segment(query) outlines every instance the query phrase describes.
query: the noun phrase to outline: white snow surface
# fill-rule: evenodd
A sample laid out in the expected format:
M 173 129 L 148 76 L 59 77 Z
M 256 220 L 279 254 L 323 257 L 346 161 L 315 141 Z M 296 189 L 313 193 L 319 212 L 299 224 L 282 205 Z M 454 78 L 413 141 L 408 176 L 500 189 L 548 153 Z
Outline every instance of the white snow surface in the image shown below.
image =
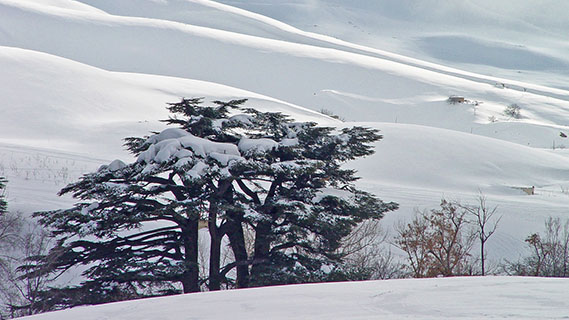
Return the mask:
M 238 157 L 241 155 L 237 146 L 229 143 L 224 143 L 214 142 L 203 138 L 197 137 L 184 130 L 177 128 L 168 128 L 146 140 L 151 143 L 150 147 L 139 155 L 137 161 L 149 163 L 162 163 L 167 161 L 174 157 L 180 159 L 191 156 L 193 154 L 206 158 L 212 154 L 219 155 L 235 156 Z M 193 153 L 189 152 L 191 148 Z
M 529 79 L 533 82 L 567 88 L 569 74 L 566 35 L 569 25 L 566 13 L 569 9 L 568 2 L 561 0 L 542 1 L 536 8 L 536 3 L 511 0 L 450 1 L 436 0 L 413 1 L 367 0 L 352 1 L 334 0 L 304 0 L 286 1 L 268 0 L 258 1 L 236 0 L 221 0 L 221 2 L 274 18 L 306 31 L 330 36 L 375 48 L 379 48 L 411 57 L 510 79 Z
M 527 253 L 524 240 L 531 233 L 540 232 L 547 216 L 569 218 L 569 134 L 569 57 L 566 37 L 568 4 L 561 0 L 542 1 L 536 11 L 535 4 L 509 0 L 456 1 L 326 0 L 257 1 L 159 0 L 0 0 L 0 176 L 8 177 L 7 198 L 10 210 L 26 212 L 70 207 L 74 199 L 56 196 L 58 189 L 107 163 L 110 171 L 136 160 L 122 148 L 122 138 L 162 131 L 160 146 L 141 155 L 140 161 L 159 163 L 174 155 L 179 166 L 186 165 L 191 152 L 210 155 L 224 167 L 242 151 L 280 147 L 273 141 L 245 141 L 229 150 L 169 128 L 157 120 L 168 118 L 166 103 L 201 96 L 206 101 L 248 98 L 247 107 L 287 114 L 298 121 L 310 121 L 329 126 L 363 125 L 381 130 L 375 154 L 349 164 L 362 178 L 357 185 L 386 201 L 399 202 L 400 210 L 388 213 L 382 221 L 386 229 L 411 218 L 416 210 L 435 208 L 442 197 L 473 205 L 480 190 L 503 217 L 495 235 L 487 242 L 489 263 L 495 265 L 505 258 L 514 260 Z M 539 319 L 567 317 L 567 282 L 563 279 L 495 278 L 414 280 L 282 287 L 183 296 L 76 309 L 42 316 L 60 319 L 85 318 L 166 319 L 184 316 L 208 319 L 200 310 L 213 309 L 213 320 L 236 314 L 250 318 L 255 311 L 267 313 L 267 318 L 289 318 L 294 310 L 303 318 L 378 318 L 485 318 Z M 515 120 L 502 112 L 512 102 L 521 106 L 521 117 Z M 197 178 L 208 165 L 197 161 L 187 175 Z M 467 102 L 453 105 L 445 102 L 450 95 L 464 96 Z M 342 122 L 317 112 L 324 108 L 347 120 Z M 519 189 L 535 186 L 535 195 L 528 196 Z M 286 147 L 298 143 L 292 138 L 279 144 Z M 275 308 L 279 295 L 288 304 Z M 240 115 L 231 120 L 248 122 L 248 117 Z M 224 300 L 232 308 L 215 308 Z
M 523 239 L 531 232 L 539 231 L 544 217 L 549 215 L 567 217 L 569 179 L 566 166 L 568 140 L 560 133 L 568 133 L 569 93 L 560 89 L 477 74 L 423 61 L 299 29 L 261 15 L 210 1 L 83 1 L 48 0 L 30 1 L 0 0 L 0 76 L 0 93 L 3 97 L 3 113 L 0 119 L 0 143 L 10 150 L 58 150 L 73 155 L 67 160 L 94 158 L 86 169 L 68 174 L 66 165 L 59 168 L 65 179 L 52 175 L 39 186 L 36 179 L 43 170 L 41 160 L 32 159 L 28 170 L 18 169 L 21 154 L 3 150 L 0 166 L 0 173 L 9 178 L 8 195 L 11 210 L 40 210 L 43 202 L 52 207 L 69 203 L 55 196 L 57 190 L 86 171 L 112 159 L 132 160 L 120 144 L 126 136 L 141 136 L 165 127 L 156 120 L 166 118 L 165 102 L 176 102 L 181 97 L 205 97 L 206 101 L 249 98 L 248 107 L 288 114 L 299 121 L 314 121 L 324 125 L 340 125 L 338 121 L 308 109 L 328 109 L 349 120 L 372 121 L 364 124 L 381 130 L 385 138 L 376 145 L 377 153 L 353 165 L 362 177 L 360 185 L 386 200 L 399 202 L 402 208 L 384 218 L 387 225 L 410 218 L 415 209 L 435 207 L 442 196 L 472 202 L 479 189 L 489 197 L 489 203 L 498 205 L 505 217 L 493 245 L 500 250 L 490 252 L 490 256 L 517 258 L 524 249 Z M 279 8 L 284 18 L 303 11 L 312 15 L 333 2 L 314 2 L 309 5 L 300 1 L 287 4 L 264 1 L 268 8 Z M 175 153 L 181 166 L 186 163 L 177 142 L 154 151 L 149 159 L 162 160 Z M 35 188 L 50 190 L 54 195 L 43 201 L 28 200 L 31 181 Z M 522 107 L 520 120 L 503 115 L 504 106 L 516 102 Z M 454 94 L 466 96 L 467 103 L 451 105 L 445 99 Z M 515 188 L 536 186 L 536 195 L 528 197 Z M 224 166 L 229 160 L 226 149 L 214 154 Z M 355 7 L 377 13 L 371 2 L 361 2 Z M 398 4 L 381 14 L 394 13 L 392 20 L 408 19 L 396 14 Z M 402 1 L 399 10 L 408 13 L 410 4 Z M 337 9 L 354 10 L 351 4 L 343 3 Z M 198 164 L 190 173 L 197 176 L 202 169 Z M 419 23 L 414 32 L 419 32 L 424 24 Z M 302 104 L 305 108 L 284 101 Z
M 241 138 L 238 145 L 239 150 L 246 153 L 250 152 L 255 153 L 263 153 L 272 150 L 277 149 L 280 144 L 271 139 L 264 138 L 258 139 Z
M 271 98 L 247 91 L 202 81 L 150 75 L 110 72 L 44 53 L 16 48 L 0 46 L 0 95 L 4 97 L 2 104 L 4 112 L 0 118 L 0 143 L 7 143 L 87 153 L 95 151 L 103 157 L 126 156 L 120 140 L 126 137 L 147 135 L 150 131 L 165 128 L 157 121 L 168 117 L 166 102 L 178 102 L 181 97 L 208 97 L 206 101 L 218 99 L 227 100 L 246 97 L 250 99 L 247 105 L 265 111 L 278 110 L 297 118 L 331 124 L 339 123 L 331 118 L 326 119 L 319 113 Z
M 88 320 L 115 319 L 119 320 L 218 319 L 230 318 L 235 320 L 264 319 L 449 319 L 567 319 L 569 307 L 568 279 L 549 279 L 506 277 L 471 277 L 463 278 L 395 280 L 282 286 L 208 293 L 190 294 L 78 308 L 28 317 L 21 319 L 54 320 L 66 320 L 77 319 Z

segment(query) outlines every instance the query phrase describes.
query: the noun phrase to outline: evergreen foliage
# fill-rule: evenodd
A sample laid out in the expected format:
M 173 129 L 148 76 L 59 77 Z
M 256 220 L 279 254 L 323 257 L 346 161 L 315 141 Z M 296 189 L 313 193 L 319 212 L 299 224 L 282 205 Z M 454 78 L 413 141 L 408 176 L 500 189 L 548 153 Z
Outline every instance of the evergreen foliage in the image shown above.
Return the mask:
M 341 168 L 345 162 L 374 153 L 371 143 L 381 139 L 376 130 L 359 127 L 337 130 L 307 122 L 299 123 L 280 113 L 264 112 L 242 107 L 246 100 L 215 101 L 212 106 L 202 106 L 202 99 L 184 99 L 178 103 L 170 104 L 168 108 L 172 115 L 165 123 L 175 126 L 143 138 L 127 138 L 125 145 L 137 158 L 135 162 L 127 164 L 117 160 L 65 187 L 59 194 L 71 194 L 80 201 L 73 208 L 35 213 L 42 223 L 59 238 L 58 246 L 47 255 L 36 259 L 36 263 L 25 266 L 29 274 L 58 273 L 83 264 L 85 280 L 79 287 L 52 290 L 50 307 L 102 302 L 98 292 L 113 292 L 112 300 L 175 293 L 181 287 L 183 292 L 197 292 L 206 286 L 209 290 L 328 280 L 328 274 L 337 279 L 343 256 L 337 252 L 341 242 L 360 221 L 382 218 L 384 213 L 397 208 L 396 203 L 384 203 L 371 194 L 358 189 L 353 184 L 357 179 L 354 170 Z M 200 277 L 198 265 L 198 225 L 200 221 L 207 222 L 210 241 L 208 274 Z M 222 239 L 227 239 L 235 260 L 226 265 L 221 265 Z M 247 234 L 252 230 L 253 236 L 249 244 Z
M 5 185 L 7 181 L 5 178 L 1 177 L 0 178 L 0 215 L 6 212 L 7 208 L 7 204 L 5 200 L 4 194 L 5 190 Z

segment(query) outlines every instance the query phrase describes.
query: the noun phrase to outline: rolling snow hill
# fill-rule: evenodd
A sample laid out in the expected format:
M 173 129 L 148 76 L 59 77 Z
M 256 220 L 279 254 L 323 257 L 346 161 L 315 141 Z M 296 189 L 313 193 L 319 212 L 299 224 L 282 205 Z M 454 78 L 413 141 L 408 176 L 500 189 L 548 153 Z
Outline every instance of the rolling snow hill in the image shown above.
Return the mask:
M 449 1 L 441 0 L 409 1 L 364 0 L 347 2 L 339 0 L 298 0 L 285 2 L 272 0 L 259 1 L 222 0 L 222 2 L 274 18 L 304 30 L 325 34 L 353 42 L 416 58 L 498 77 L 532 82 L 566 89 L 569 75 L 566 34 L 569 26 L 566 13 L 569 9 L 567 2 L 555 0 L 521 3 L 513 0 Z
M 565 319 L 569 308 L 569 294 L 566 290 L 569 280 L 505 277 L 493 277 L 477 278 L 468 278 L 394 280 L 308 285 L 296 285 L 182 295 L 77 308 L 22 318 L 41 320 L 64 320 L 79 319 L 88 320 L 115 319 L 119 320 L 222 319 L 229 317 L 236 320 L 251 319 L 425 319 Z
M 0 21 L 0 44 L 45 52 L 113 71 L 139 72 L 204 80 L 245 89 L 316 110 L 327 109 L 351 121 L 375 121 L 419 124 L 476 133 L 540 147 L 551 147 L 569 114 L 569 92 L 530 84 L 461 72 L 434 65 L 346 45 L 339 46 L 333 42 L 317 40 L 287 29 L 274 21 L 264 22 L 266 29 L 278 30 L 284 37 L 267 38 L 196 25 L 157 19 L 112 15 L 93 10 L 80 10 L 41 5 L 35 2 L 1 0 L 0 13 L 7 18 Z M 513 121 L 503 115 L 504 107 L 515 102 L 522 107 L 522 120 Z M 445 100 L 451 95 L 461 95 L 473 103 L 450 108 Z M 247 15 L 232 15 L 240 25 L 248 25 L 252 19 Z M 303 36 L 308 44 L 288 41 L 286 35 Z M 533 141 L 535 131 L 544 140 Z M 211 11 L 216 14 L 223 10 L 213 7 Z M 488 119 L 509 124 L 497 125 Z M 171 12 L 176 12 L 177 7 L 172 5 Z M 122 4 L 123 11 L 129 6 Z
M 58 199 L 55 195 L 63 186 L 77 179 L 84 173 L 95 170 L 101 165 L 117 158 L 128 160 L 131 156 L 122 148 L 123 138 L 130 136 L 142 136 L 165 127 L 159 120 L 168 118 L 166 102 L 178 102 L 181 97 L 207 97 L 207 100 L 228 100 L 246 97 L 250 100 L 247 105 L 265 111 L 278 110 L 304 121 L 315 121 L 327 125 L 338 125 L 339 121 L 310 110 L 254 93 L 209 82 L 151 75 L 111 72 L 39 52 L 10 47 L 0 47 L 0 94 L 5 98 L 2 104 L 4 108 L 0 123 L 0 175 L 9 179 L 8 196 L 11 210 L 29 212 L 56 208 L 71 204 L 70 200 Z
M 165 125 L 157 120 L 167 118 L 166 103 L 185 97 L 204 97 L 206 101 L 249 98 L 247 106 L 266 111 L 281 111 L 300 121 L 314 121 L 327 126 L 363 125 L 379 129 L 385 138 L 376 145 L 376 154 L 351 164 L 361 175 L 360 185 L 385 200 L 399 202 L 401 209 L 383 218 L 387 229 L 412 217 L 415 211 L 436 207 L 442 197 L 473 204 L 479 191 L 488 196 L 489 205 L 498 205 L 503 219 L 495 237 L 488 242 L 489 256 L 495 264 L 504 258 L 516 259 L 525 252 L 524 237 L 541 230 L 546 216 L 569 217 L 569 137 L 569 107 L 567 43 L 562 32 L 569 24 L 552 12 L 550 21 L 540 21 L 541 13 L 524 4 L 512 11 L 512 1 L 461 2 L 441 8 L 435 0 L 419 6 L 412 1 L 295 1 L 121 0 L 0 0 L 0 145 L 0 176 L 7 176 L 9 210 L 28 212 L 69 206 L 73 200 L 54 195 L 64 185 L 114 159 L 132 159 L 122 148 L 123 137 L 144 135 Z M 519 120 L 503 114 L 506 106 L 515 103 L 522 107 Z M 563 11 L 565 4 L 559 1 L 544 1 L 545 12 Z M 347 121 L 342 122 L 317 112 L 326 108 Z M 464 96 L 465 103 L 449 104 L 446 99 L 453 95 Z M 513 280 L 503 290 L 515 289 L 530 280 Z M 518 188 L 536 187 L 536 194 L 528 196 Z M 390 299 L 406 294 L 398 288 Z M 467 280 L 456 280 L 455 289 Z
M 284 112 L 300 120 L 318 122 L 324 125 L 338 125 L 338 121 L 282 101 L 289 101 L 314 110 L 327 109 L 351 121 L 376 121 L 366 124 L 384 131 L 385 139 L 377 145 L 378 154 L 361 162 L 362 185 L 401 204 L 403 209 L 391 216 L 406 220 L 418 208 L 434 206 L 443 196 L 456 197 L 470 201 L 479 188 L 497 203 L 507 203 L 501 210 L 514 221 L 514 227 L 504 227 L 503 235 L 517 241 L 519 250 L 501 249 L 499 253 L 518 253 L 527 232 L 540 228 L 535 219 L 519 217 L 517 202 L 537 203 L 530 216 L 565 215 L 563 208 L 569 201 L 564 191 L 568 183 L 564 149 L 569 143 L 559 134 L 565 131 L 569 112 L 569 91 L 470 73 L 300 30 L 270 18 L 211 1 L 70 1 L 62 0 L 22 1 L 0 0 L 0 38 L 1 92 L 8 110 L 1 119 L 1 143 L 93 155 L 98 159 L 128 158 L 121 145 L 123 137 L 142 135 L 162 127 L 157 120 L 166 118 L 165 103 L 184 97 L 202 96 L 211 99 L 250 98 L 249 106 Z M 521 105 L 521 119 L 513 119 L 503 114 L 504 107 L 512 103 Z M 512 187 L 537 186 L 538 194 L 529 200 Z M 452 94 L 464 95 L 468 103 L 451 105 L 445 101 Z M 8 174 L 12 190 L 17 189 L 21 177 Z M 12 191 L 12 206 L 17 209 L 22 198 Z M 64 185 L 61 180 L 51 191 Z
M 58 203 L 69 205 L 70 199 L 58 201 L 55 195 L 59 188 L 79 177 L 81 173 L 92 170 L 115 158 L 130 159 L 122 146 L 122 138 L 129 136 L 140 136 L 164 127 L 157 120 L 167 118 L 165 102 L 173 102 L 184 96 L 203 96 L 211 99 L 250 98 L 248 105 L 263 110 L 281 111 L 299 120 L 312 121 L 334 126 L 354 125 L 359 123 L 343 123 L 316 112 L 261 95 L 213 83 L 169 77 L 107 71 L 54 56 L 27 50 L 8 47 L 0 47 L 0 64 L 3 70 L 0 91 L 11 108 L 0 120 L 4 132 L 0 141 L 4 147 L 3 156 L 0 160 L 1 173 L 9 179 L 9 203 L 16 210 L 30 211 L 57 208 Z M 480 189 L 500 203 L 507 223 L 501 230 L 503 240 L 489 246 L 500 257 L 517 258 L 522 249 L 521 241 L 540 224 L 547 215 L 563 216 L 569 199 L 562 191 L 569 187 L 569 163 L 563 153 L 510 142 L 467 133 L 433 127 L 396 123 L 371 122 L 361 124 L 381 130 L 385 138 L 376 145 L 376 154 L 353 164 L 363 178 L 361 185 L 383 198 L 399 202 L 403 208 L 385 220 L 396 222 L 410 217 L 415 209 L 433 206 L 444 196 L 456 197 L 469 202 L 474 200 L 472 195 Z M 80 166 L 45 164 L 43 158 L 47 148 L 65 151 L 65 161 L 86 163 Z M 518 202 L 534 203 L 531 217 L 520 217 Z M 515 187 L 536 186 L 539 194 L 529 200 Z M 34 185 L 44 195 L 31 201 L 22 195 Z M 441 114 L 462 119 L 451 111 L 458 107 L 441 102 Z M 534 132 L 530 145 L 545 143 L 546 139 Z M 47 172 L 48 167 L 54 175 L 39 177 L 38 172 Z M 19 164 L 28 161 L 25 167 Z

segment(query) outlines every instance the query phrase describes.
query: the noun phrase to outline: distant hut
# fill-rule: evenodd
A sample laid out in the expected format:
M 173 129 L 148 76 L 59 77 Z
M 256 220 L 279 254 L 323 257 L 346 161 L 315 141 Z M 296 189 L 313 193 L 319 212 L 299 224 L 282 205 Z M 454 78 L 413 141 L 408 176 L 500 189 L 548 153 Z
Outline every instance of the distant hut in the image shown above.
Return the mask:
M 530 187 L 532 188 L 527 187 L 523 187 L 520 189 L 526 193 L 526 194 L 530 195 L 534 195 L 535 193 L 535 186 Z
M 448 98 L 447 102 L 451 104 L 464 103 L 465 103 L 466 100 L 465 99 L 463 96 L 459 96 L 453 95 Z
M 528 195 L 535 195 L 535 186 L 530 186 L 532 187 L 513 187 L 511 188 L 519 190 L 521 191 Z

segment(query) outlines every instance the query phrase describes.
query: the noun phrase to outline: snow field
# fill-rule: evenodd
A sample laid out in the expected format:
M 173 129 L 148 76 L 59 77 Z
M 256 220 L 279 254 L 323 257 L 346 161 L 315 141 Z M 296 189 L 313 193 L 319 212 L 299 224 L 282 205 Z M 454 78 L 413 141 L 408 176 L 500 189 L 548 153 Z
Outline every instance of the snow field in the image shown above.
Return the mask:
M 549 188 L 558 198 L 550 204 L 540 192 L 531 200 L 538 204 L 539 212 L 532 212 L 531 216 L 566 215 L 559 207 L 567 204 L 564 194 L 554 190 L 567 184 L 566 166 L 559 150 L 550 152 L 526 147 L 552 148 L 564 146 L 565 140 L 559 136 L 569 112 L 569 102 L 533 93 L 499 88 L 484 82 L 477 82 L 382 59 L 330 49 L 280 42 L 283 48 L 276 48 L 274 40 L 236 36 L 247 43 L 237 45 L 227 32 L 153 20 L 113 16 L 95 11 L 88 12 L 35 5 L 35 9 L 6 0 L 0 10 L 18 10 L 23 21 L 12 21 L 17 24 L 30 19 L 59 36 L 55 21 L 70 26 L 77 38 L 89 38 L 80 33 L 102 35 L 102 44 L 109 52 L 82 58 L 96 65 L 101 64 L 111 68 L 132 69 L 160 68 L 160 73 L 179 72 L 178 64 L 210 71 L 229 59 L 246 60 L 251 63 L 233 65 L 213 78 L 227 80 L 233 77 L 242 86 L 263 89 L 303 102 L 316 109 L 321 107 L 353 118 L 397 123 L 368 124 L 382 130 L 385 138 L 377 146 L 377 154 L 355 165 L 363 178 L 362 184 L 385 200 L 399 202 L 403 208 L 436 207 L 442 196 L 452 197 L 482 190 L 501 204 L 506 193 L 509 197 L 507 211 L 521 201 L 529 201 L 511 187 Z M 301 121 L 315 121 L 325 125 L 338 125 L 338 121 L 276 99 L 214 83 L 169 77 L 107 71 L 50 55 L 11 47 L 2 47 L 0 51 L 2 70 L 0 91 L 12 107 L 1 120 L 2 142 L 94 154 L 102 158 L 131 159 L 121 146 L 123 137 L 144 135 L 164 127 L 156 120 L 167 118 L 165 103 L 177 101 L 181 97 L 201 96 L 213 99 L 251 98 L 248 107 L 257 107 L 264 111 L 281 111 Z M 140 31 L 137 26 L 162 34 L 157 41 L 172 41 L 172 34 L 184 35 L 194 48 L 179 54 L 184 60 L 171 59 L 154 51 L 152 60 L 159 57 L 173 63 L 144 63 L 144 52 L 154 39 L 123 45 L 117 51 L 136 48 L 137 60 L 108 47 L 123 36 L 133 40 Z M 515 243 L 517 249 L 511 251 L 505 245 L 499 253 L 523 252 L 526 231 L 537 232 L 543 223 L 537 219 L 514 220 L 514 225 L 502 232 L 507 244 Z M 9 41 L 28 41 L 30 45 L 76 57 L 88 51 L 90 44 L 78 50 L 72 48 L 63 35 L 54 39 L 63 42 L 51 48 L 22 34 Z M 521 103 L 523 120 L 512 120 L 501 114 L 506 105 L 514 102 Z M 483 102 L 477 106 L 472 103 L 451 105 L 446 102 L 449 94 L 463 93 L 468 100 Z M 412 209 L 391 214 L 399 219 L 406 219 L 414 213 Z M 212 59 L 212 64 L 185 62 L 188 57 L 198 61 L 205 56 Z M 279 76 L 262 80 L 250 72 L 262 72 Z M 484 135 L 518 143 L 526 148 L 478 136 Z M 414 125 L 410 123 L 474 133 L 469 134 Z M 207 50 L 200 53 L 200 43 L 210 43 Z M 385 196 L 385 190 L 408 190 Z M 10 28 L 10 32 L 31 32 L 23 28 Z M 194 74 L 193 70 L 182 68 L 181 74 Z M 12 126 L 23 118 L 30 119 L 22 125 Z M 495 116 L 499 121 L 490 123 L 488 116 Z M 429 201 L 417 203 L 416 199 L 429 197 Z M 144 36 L 151 36 L 153 32 L 143 32 Z M 110 59 L 99 59 L 106 54 Z M 301 70 L 298 75 L 291 71 Z
M 561 319 L 567 318 L 569 307 L 569 294 L 566 290 L 569 280 L 510 277 L 479 277 L 459 278 L 432 279 L 394 280 L 283 286 L 181 295 L 77 308 L 22 318 L 42 320 L 95 319 L 137 320 L 198 319 L 221 319 L 229 317 L 236 320 L 247 319 L 462 319 Z
M 243 1 L 171 0 L 78 1 L 64 0 L 0 0 L 0 110 L 0 176 L 7 176 L 9 209 L 28 213 L 71 206 L 73 199 L 54 195 L 62 186 L 116 158 L 135 161 L 122 147 L 122 139 L 164 129 L 159 120 L 168 117 L 165 105 L 185 97 L 205 97 L 205 101 L 249 98 L 245 106 L 288 114 L 298 120 L 336 126 L 363 125 L 380 129 L 385 138 L 376 145 L 376 154 L 350 164 L 362 178 L 359 185 L 384 200 L 400 202 L 401 209 L 387 214 L 382 222 L 388 229 L 411 218 L 416 211 L 437 207 L 441 198 L 474 204 L 480 190 L 503 218 L 496 234 L 488 242 L 490 262 L 495 266 L 504 258 L 514 260 L 525 254 L 524 237 L 541 230 L 547 216 L 567 218 L 569 205 L 569 140 L 560 134 L 569 134 L 569 100 L 565 33 L 568 26 L 562 1 L 547 1 L 537 11 L 529 4 L 488 1 L 456 3 L 444 7 L 436 0 L 417 5 L 412 1 L 362 1 L 341 3 L 337 0 Z M 35 317 L 39 319 L 173 319 L 177 318 L 218 319 L 233 315 L 236 319 L 258 317 L 281 319 L 299 316 L 303 318 L 470 319 L 491 318 L 536 319 L 568 317 L 566 280 L 493 277 L 389 281 L 280 287 L 171 297 L 76 309 Z M 157 159 L 185 150 L 164 142 L 164 148 L 146 156 Z M 521 105 L 521 119 L 513 119 L 502 112 L 512 102 Z M 325 108 L 347 120 L 346 124 L 316 112 Z M 467 103 L 452 105 L 445 101 L 451 95 L 465 96 Z M 536 186 L 536 195 L 528 196 L 517 188 Z M 245 152 L 260 145 L 243 141 L 239 151 Z M 318 32 L 368 45 L 364 46 L 322 35 Z M 229 5 L 250 9 L 266 15 L 249 12 Z

